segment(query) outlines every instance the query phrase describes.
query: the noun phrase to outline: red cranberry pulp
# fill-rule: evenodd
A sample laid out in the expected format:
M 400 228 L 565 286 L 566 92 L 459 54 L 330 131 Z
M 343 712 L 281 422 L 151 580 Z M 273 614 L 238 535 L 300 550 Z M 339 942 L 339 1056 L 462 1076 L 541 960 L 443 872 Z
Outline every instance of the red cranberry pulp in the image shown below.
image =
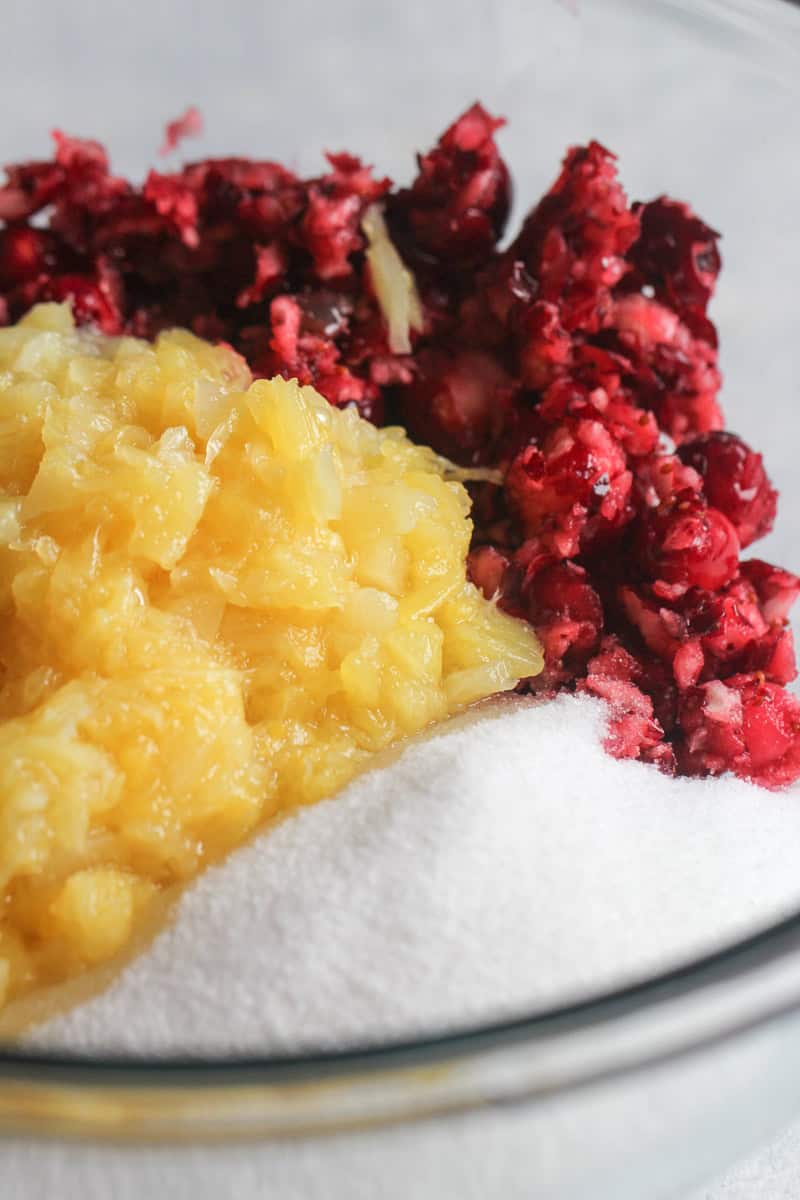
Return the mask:
M 596 142 L 568 150 L 558 177 L 505 250 L 498 249 L 510 207 L 510 177 L 494 138 L 502 123 L 476 103 L 422 156 L 412 186 L 399 189 L 348 153 L 329 154 L 326 173 L 305 180 L 276 163 L 236 158 L 204 160 L 171 172 L 151 172 L 140 187 L 114 175 L 101 145 L 56 133 L 53 159 L 9 166 L 0 195 L 0 319 L 11 323 L 39 300 L 69 301 L 77 319 L 110 334 L 153 335 L 176 324 L 235 347 L 259 376 L 279 374 L 312 384 L 336 406 L 353 405 L 374 423 L 396 421 L 460 465 L 493 467 L 492 482 L 471 483 L 475 529 L 469 571 L 482 591 L 535 626 L 547 657 L 543 675 L 521 686 L 538 691 L 574 690 L 602 697 L 610 706 L 608 752 L 692 776 L 732 772 L 772 788 L 800 777 L 800 701 L 785 689 L 797 672 L 787 615 L 800 589 L 796 575 L 740 553 L 773 526 L 777 498 L 759 455 L 723 427 L 715 327 L 706 313 L 721 265 L 716 233 L 680 201 L 628 202 L 612 154 Z M 364 214 L 380 204 L 394 246 L 413 277 L 422 314 L 402 348 L 392 341 L 368 264 Z M 199 114 L 193 108 L 167 128 L 164 152 L 201 128 Z

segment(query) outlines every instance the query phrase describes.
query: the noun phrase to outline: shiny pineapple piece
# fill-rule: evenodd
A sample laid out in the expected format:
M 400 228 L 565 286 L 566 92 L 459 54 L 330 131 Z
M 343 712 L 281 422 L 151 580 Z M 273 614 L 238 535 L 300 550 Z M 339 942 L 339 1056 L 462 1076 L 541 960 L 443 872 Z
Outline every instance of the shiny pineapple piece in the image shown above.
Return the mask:
M 540 649 L 530 628 L 501 613 L 465 580 L 469 501 L 461 484 L 444 479 L 441 462 L 394 429 L 377 430 L 350 411 L 337 411 L 312 390 L 282 379 L 253 382 L 240 357 L 177 330 L 153 344 L 76 330 L 66 307 L 42 304 L 17 325 L 0 330 L 0 853 L 0 1003 L 111 958 L 124 949 L 159 890 L 193 876 L 281 809 L 318 800 L 340 787 L 379 749 L 541 669 Z

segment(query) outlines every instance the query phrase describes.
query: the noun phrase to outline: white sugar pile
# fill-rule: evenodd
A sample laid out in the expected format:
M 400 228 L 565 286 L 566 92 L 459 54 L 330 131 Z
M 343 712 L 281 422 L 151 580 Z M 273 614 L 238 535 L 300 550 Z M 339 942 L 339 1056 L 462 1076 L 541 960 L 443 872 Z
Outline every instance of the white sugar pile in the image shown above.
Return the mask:
M 358 780 L 336 799 L 301 812 L 203 876 L 183 897 L 172 923 L 105 993 L 33 1033 L 31 1044 L 79 1051 L 232 1052 L 290 1050 L 403 1036 L 510 1015 L 645 975 L 756 928 L 800 904 L 795 848 L 800 844 L 800 794 L 773 795 L 741 782 L 672 780 L 641 764 L 613 762 L 600 748 L 604 712 L 595 702 L 563 697 L 549 704 L 522 703 L 409 747 L 398 761 Z

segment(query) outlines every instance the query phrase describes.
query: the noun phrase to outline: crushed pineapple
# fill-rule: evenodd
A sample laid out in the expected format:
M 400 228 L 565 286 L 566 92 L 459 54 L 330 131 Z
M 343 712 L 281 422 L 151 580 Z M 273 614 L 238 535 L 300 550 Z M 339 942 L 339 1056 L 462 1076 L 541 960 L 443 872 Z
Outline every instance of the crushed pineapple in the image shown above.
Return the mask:
M 389 348 L 395 353 L 409 353 L 411 349 L 410 330 L 422 331 L 424 325 L 423 312 L 413 275 L 405 266 L 390 237 L 380 206 L 372 205 L 366 212 L 361 224 L 368 241 L 366 257 L 373 289 L 387 326 Z
M 470 532 L 467 495 L 459 483 L 444 479 L 440 461 L 395 429 L 377 430 L 350 411 L 335 411 L 311 389 L 281 379 L 254 382 L 238 356 L 175 330 L 153 344 L 76 331 L 67 307 L 41 305 L 16 326 L 0 330 L 0 874 L 0 1003 L 110 958 L 122 950 L 160 889 L 191 877 L 281 808 L 316 801 L 345 783 L 376 751 L 471 702 L 541 670 L 541 652 L 529 627 L 502 614 L 466 582 L 464 565 Z

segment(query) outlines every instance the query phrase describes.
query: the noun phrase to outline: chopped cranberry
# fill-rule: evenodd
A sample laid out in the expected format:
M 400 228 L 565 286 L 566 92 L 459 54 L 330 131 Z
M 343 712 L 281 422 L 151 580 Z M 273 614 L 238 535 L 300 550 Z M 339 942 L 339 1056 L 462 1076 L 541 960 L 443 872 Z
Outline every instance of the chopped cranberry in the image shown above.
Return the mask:
M 762 455 L 753 452 L 737 435 L 725 432 L 713 432 L 684 443 L 679 450 L 680 459 L 700 474 L 708 503 L 723 512 L 735 527 L 742 548 L 769 532 L 773 524 L 777 506 L 777 493 L 771 485 L 763 465 Z
M 639 685 L 642 673 L 640 665 L 614 638 L 606 638 L 598 655 L 589 662 L 586 677 L 579 685 L 579 690 L 605 700 L 609 707 L 609 718 L 605 743 L 607 751 L 617 758 L 640 759 L 654 763 L 667 773 L 672 773 L 675 768 L 673 748 L 664 742 L 664 730 L 656 718 L 652 701 Z
M 109 288 L 102 279 L 76 275 L 62 275 L 44 284 L 37 299 L 70 303 L 77 321 L 96 325 L 101 331 L 111 334 L 119 334 L 122 330 L 119 313 Z
M 601 529 L 621 526 L 631 517 L 628 501 L 632 480 L 623 451 L 599 421 L 573 420 L 554 427 L 539 448 L 532 445 L 522 450 L 511 464 L 506 479 L 506 491 L 511 508 L 519 515 L 526 538 L 537 538 L 540 544 L 561 559 L 578 554 L 581 543 L 585 547 Z
M 452 350 L 445 348 L 421 350 L 417 355 L 415 378 L 410 387 L 401 394 L 400 409 L 403 422 L 415 438 L 448 455 L 454 461 L 467 464 L 486 461 L 502 431 L 506 412 L 512 401 L 512 379 L 495 358 L 481 351 L 465 349 Z
M 772 528 L 777 498 L 758 455 L 722 426 L 716 332 L 706 310 L 720 269 L 717 234 L 683 203 L 663 197 L 629 206 L 611 154 L 596 142 L 569 149 L 556 182 L 529 214 L 506 251 L 497 248 L 510 209 L 510 178 L 494 137 L 503 123 L 476 103 L 419 160 L 416 180 L 400 191 L 349 154 L 329 155 L 327 173 L 305 180 L 275 162 L 235 158 L 207 159 L 168 173 L 151 171 L 141 187 L 117 178 L 100 144 L 56 133 L 53 160 L 10 166 L 0 200 L 0 322 L 14 321 L 40 299 L 68 300 L 78 321 L 106 331 L 150 337 L 175 324 L 232 346 L 259 376 L 281 375 L 314 385 L 334 406 L 353 406 L 374 423 L 400 419 L 413 435 L 457 463 L 493 467 L 492 479 L 470 482 L 475 530 L 468 573 L 488 598 L 535 625 L 546 663 L 536 689 L 569 688 L 601 697 L 610 705 L 607 745 L 611 753 L 698 775 L 730 770 L 773 787 L 800 777 L 800 702 L 782 689 L 797 674 L 788 614 L 800 591 L 799 577 L 759 560 L 739 563 L 739 551 Z M 380 202 L 402 261 L 412 270 L 423 317 L 407 352 L 394 352 L 366 264 L 362 220 Z M 165 150 L 199 129 L 199 114 L 191 109 L 167 127 Z
M 505 574 L 509 567 L 510 559 L 492 546 L 486 545 L 475 548 L 471 551 L 468 558 L 468 573 L 469 577 L 483 593 L 487 599 L 492 600 L 500 596 L 502 592 Z
M 640 220 L 640 234 L 630 253 L 636 280 L 649 286 L 660 300 L 671 306 L 682 319 L 705 313 L 707 303 L 713 293 L 721 262 L 717 244 L 718 234 L 698 218 L 686 204 L 661 197 L 649 203 L 632 206 Z
M 571 562 L 561 562 L 542 566 L 533 572 L 522 588 L 528 618 L 534 626 L 543 646 L 549 679 L 572 678 L 599 644 L 603 623 L 603 607 L 599 596 L 589 582 L 586 570 Z
M 630 374 L 626 376 L 626 381 L 644 407 L 653 408 L 662 430 L 678 443 L 694 435 L 722 428 L 722 415 L 717 402 L 720 380 L 715 346 L 705 338 L 697 337 L 676 313 L 657 301 L 638 294 L 624 295 L 615 301 L 609 313 L 603 337 L 617 347 L 630 362 Z
M 0 286 L 10 290 L 21 284 L 31 282 L 50 274 L 56 265 L 57 257 L 57 242 L 49 232 L 24 225 L 12 225 L 0 232 Z
M 448 268 L 472 265 L 489 257 L 504 228 L 510 207 L 510 180 L 493 135 L 505 122 L 488 114 L 477 102 L 445 131 L 435 148 L 418 159 L 419 173 L 411 188 L 398 192 L 391 204 L 391 221 L 402 240 L 411 245 L 417 256 L 429 257 L 447 264 Z
M 635 465 L 634 487 L 637 504 L 644 510 L 656 508 L 664 504 L 699 496 L 702 491 L 702 479 L 694 469 L 683 464 L 675 454 L 657 452 L 645 457 Z
M 650 650 L 672 668 L 676 682 L 682 690 L 702 679 L 721 678 L 743 672 L 761 671 L 769 681 L 785 684 L 795 677 L 796 670 L 791 632 L 782 621 L 768 615 L 768 605 L 747 576 L 747 562 L 739 574 L 724 588 L 715 592 L 692 590 L 670 604 L 659 597 L 655 588 L 623 586 L 619 589 L 618 600 L 625 615 Z
M 800 700 L 776 684 L 765 681 L 761 674 L 735 675 L 724 682 L 715 680 L 687 691 L 680 705 L 680 722 L 685 738 L 679 749 L 680 764 L 688 774 L 713 775 L 728 770 L 772 788 L 780 787 L 796 779 L 800 770 Z
M 561 324 L 559 307 L 553 303 L 539 300 L 526 307 L 517 318 L 514 326 L 519 348 L 519 371 L 523 383 L 526 387 L 541 389 L 558 377 L 572 356 L 572 339 Z
M 629 268 L 624 257 L 639 234 L 639 218 L 629 209 L 625 194 L 617 179 L 614 156 L 596 141 L 587 146 L 572 148 L 565 157 L 561 173 L 549 192 L 527 218 L 520 233 L 508 252 L 510 258 L 523 261 L 528 272 L 538 283 L 538 298 L 559 304 L 562 324 L 569 331 L 580 329 L 596 330 L 601 324 L 612 287 L 618 283 Z
M 373 180 L 369 167 L 363 166 L 359 159 L 347 154 L 330 154 L 328 158 L 332 169 L 330 173 L 308 184 L 307 206 L 300 225 L 300 233 L 303 244 L 312 256 L 317 277 L 323 281 L 350 275 L 353 270 L 352 256 L 364 248 L 364 239 L 360 227 L 362 218 L 367 207 L 386 193 L 390 186 L 389 179 Z
M 175 150 L 181 141 L 188 137 L 198 136 L 203 130 L 203 121 L 199 110 L 193 106 L 189 106 L 181 116 L 166 124 L 164 139 L 160 151 L 161 155 L 166 155 Z
M 750 582 L 757 592 L 765 619 L 772 624 L 782 624 L 788 619 L 788 615 L 800 592 L 800 578 L 788 571 L 757 559 L 752 559 L 741 564 L 742 575 Z
M 725 515 L 694 497 L 647 513 L 639 532 L 638 544 L 642 567 L 652 579 L 670 587 L 660 587 L 662 595 L 676 597 L 692 586 L 714 592 L 732 579 L 738 568 L 739 544 L 735 529 Z

